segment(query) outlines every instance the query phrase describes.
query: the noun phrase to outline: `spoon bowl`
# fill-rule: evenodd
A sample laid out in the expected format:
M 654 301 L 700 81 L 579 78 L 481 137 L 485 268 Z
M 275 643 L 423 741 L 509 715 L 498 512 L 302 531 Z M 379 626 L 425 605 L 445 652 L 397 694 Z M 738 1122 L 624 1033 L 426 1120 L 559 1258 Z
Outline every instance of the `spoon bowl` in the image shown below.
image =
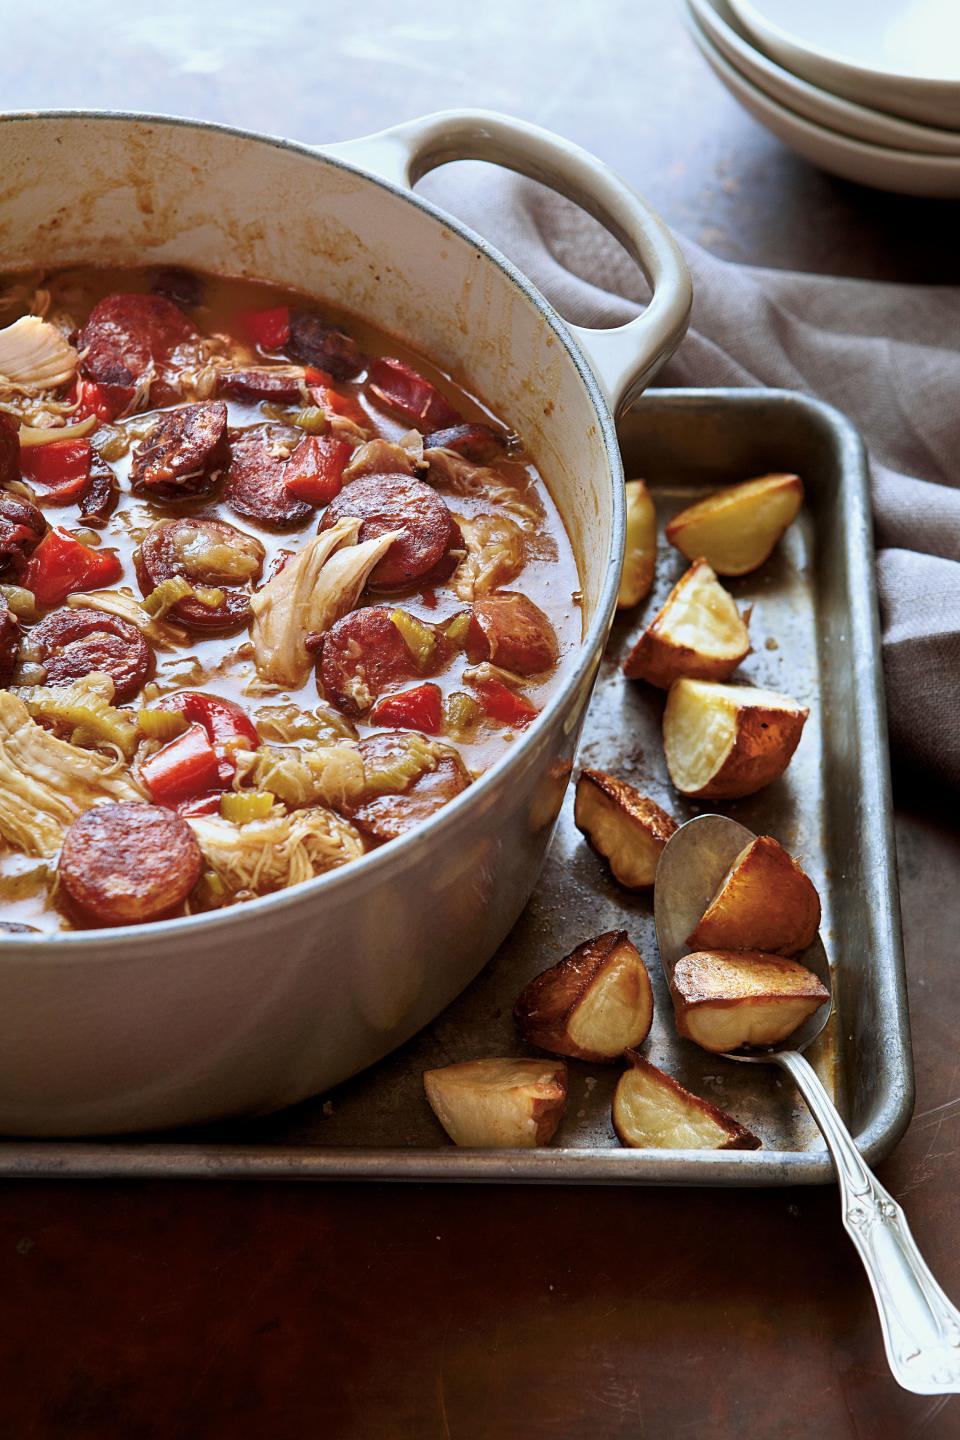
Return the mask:
M 816 1072 L 801 1053 L 822 1031 L 832 1011 L 832 980 L 826 954 L 819 937 L 798 959 L 819 977 L 831 997 L 780 1045 L 729 1052 L 724 1058 L 748 1063 L 773 1064 L 792 1076 L 821 1132 L 836 1169 L 843 1210 L 843 1222 L 860 1255 L 873 1291 L 891 1371 L 901 1387 L 919 1394 L 960 1394 L 960 1313 L 941 1289 L 916 1246 L 902 1209 L 870 1171 Z M 655 880 L 654 913 L 661 964 L 668 983 L 680 958 L 691 951 L 687 939 L 702 917 L 724 877 L 742 850 L 756 837 L 749 829 L 723 816 L 711 813 L 691 820 L 674 833 L 661 854 Z
M 657 871 L 654 899 L 655 924 L 661 965 L 669 985 L 672 981 L 674 966 L 691 948 L 687 941 L 737 857 L 756 836 L 749 829 L 720 814 L 704 814 L 686 823 L 675 832 L 661 854 Z M 776 1052 L 803 1052 L 826 1026 L 833 1010 L 831 969 L 819 934 L 803 953 L 793 958 L 815 974 L 832 996 L 822 1005 L 795 1031 L 777 1046 L 741 1048 L 727 1053 L 725 1058 L 747 1063 L 769 1063 Z

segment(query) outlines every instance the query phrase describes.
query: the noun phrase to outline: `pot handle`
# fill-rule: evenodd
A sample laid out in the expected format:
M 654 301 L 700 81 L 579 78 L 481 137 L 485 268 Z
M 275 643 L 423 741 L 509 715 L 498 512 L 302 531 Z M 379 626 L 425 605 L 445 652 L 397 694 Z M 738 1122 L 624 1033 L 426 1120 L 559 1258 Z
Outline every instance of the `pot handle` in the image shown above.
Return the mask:
M 423 175 L 449 161 L 471 159 L 497 163 L 547 185 L 582 207 L 614 234 L 641 267 L 652 289 L 651 299 L 640 316 L 619 327 L 599 329 L 567 324 L 590 362 L 612 411 L 622 410 L 642 390 L 680 342 L 686 330 L 692 298 L 691 281 L 683 257 L 664 223 L 642 198 L 613 171 L 579 147 L 544 129 L 494 112 L 467 109 L 437 112 L 359 139 L 318 147 L 325 154 L 371 173 L 399 187 L 411 188 Z

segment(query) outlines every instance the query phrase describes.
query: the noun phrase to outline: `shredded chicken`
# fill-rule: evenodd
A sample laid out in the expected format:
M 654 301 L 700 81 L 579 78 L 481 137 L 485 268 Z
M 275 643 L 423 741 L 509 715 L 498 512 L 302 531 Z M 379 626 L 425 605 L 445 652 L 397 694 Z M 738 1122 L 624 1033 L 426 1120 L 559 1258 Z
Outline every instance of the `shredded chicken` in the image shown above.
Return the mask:
M 11 845 L 34 857 L 51 857 L 59 849 L 66 830 L 77 816 L 101 801 L 139 801 L 146 798 L 118 762 L 58 739 L 33 721 L 24 702 L 8 691 L 0 691 L 0 835 Z
M 306 646 L 307 635 L 323 633 L 355 604 L 370 573 L 400 532 L 391 531 L 358 545 L 356 541 L 361 522 L 346 517 L 312 539 L 288 564 L 250 599 L 254 618 L 251 631 L 256 669 L 261 680 L 296 689 L 306 681 L 313 663 Z
M 450 584 L 460 599 L 471 601 L 511 582 L 519 573 L 525 561 L 525 536 L 520 526 L 508 516 L 481 513 L 471 518 L 455 514 L 466 548 L 466 554 L 451 579 Z
M 173 650 L 187 642 L 188 636 L 185 629 L 167 620 L 158 620 L 149 615 L 128 588 L 71 593 L 65 603 L 72 608 L 84 608 L 100 610 L 115 615 L 132 623 L 161 650 Z
M 329 810 L 316 806 L 285 815 L 279 813 L 240 825 L 216 816 L 190 818 L 188 822 L 196 835 L 207 865 L 231 893 L 265 894 L 311 878 L 359 857 L 365 850 L 362 838 L 352 825 Z
M 455 494 L 470 498 L 496 507 L 499 512 L 509 514 L 525 533 L 536 534 L 543 530 L 544 513 L 533 491 L 529 492 L 529 498 L 524 498 L 517 486 L 506 479 L 498 470 L 470 462 L 451 450 L 435 447 L 424 451 L 424 458 L 428 462 L 431 482 L 441 485 Z
M 370 440 L 358 446 L 343 473 L 343 482 L 348 483 L 362 476 L 373 474 L 402 473 L 413 474 L 424 465 L 423 439 L 418 431 L 414 430 L 403 435 L 398 443 L 379 438 Z
M 30 395 L 53 389 L 68 383 L 76 371 L 77 353 L 55 326 L 35 315 L 22 317 L 0 330 L 0 388 Z

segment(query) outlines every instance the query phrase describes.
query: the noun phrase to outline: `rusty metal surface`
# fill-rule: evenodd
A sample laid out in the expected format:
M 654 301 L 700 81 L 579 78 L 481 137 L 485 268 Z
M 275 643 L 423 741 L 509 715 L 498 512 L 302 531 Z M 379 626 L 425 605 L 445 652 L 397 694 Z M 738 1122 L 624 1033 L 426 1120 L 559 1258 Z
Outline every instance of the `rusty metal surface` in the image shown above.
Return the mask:
M 655 948 L 651 898 L 622 892 L 573 827 L 571 787 L 537 890 L 516 928 L 483 973 L 435 1022 L 387 1059 L 323 1097 L 273 1116 L 169 1136 L 93 1143 L 12 1141 L 0 1145 L 0 1175 L 250 1177 L 493 1180 L 545 1183 L 783 1184 L 824 1182 L 833 1171 L 802 1103 L 778 1072 L 724 1062 L 677 1038 Z M 804 861 L 824 900 L 823 937 L 834 968 L 837 1014 L 812 1056 L 863 1149 L 874 1162 L 893 1146 L 909 1119 L 913 1088 L 895 870 L 869 511 L 863 453 L 855 433 L 836 412 L 786 391 L 650 391 L 620 423 L 627 475 L 644 475 L 652 486 L 661 527 L 675 511 L 721 483 L 772 469 L 795 469 L 805 480 L 808 504 L 772 559 L 759 572 L 728 583 L 741 606 L 752 604 L 753 650 L 736 677 L 790 693 L 811 707 L 804 737 L 786 777 L 757 795 L 721 808 L 755 831 L 773 834 Z M 658 1008 L 645 1053 L 697 1092 L 722 1105 L 762 1136 L 766 1148 L 756 1152 L 633 1152 L 620 1149 L 609 1119 L 616 1068 L 571 1063 L 569 1109 L 552 1147 L 536 1152 L 469 1152 L 451 1147 L 422 1097 L 422 1070 L 461 1059 L 523 1052 L 510 1015 L 521 984 L 594 933 L 626 927 L 648 961 Z M 624 775 L 682 820 L 704 808 L 681 800 L 668 785 L 660 740 L 661 694 L 623 679 L 618 666 L 627 646 L 686 566 L 681 556 L 662 543 L 655 587 L 647 602 L 616 623 L 586 725 L 579 760 Z

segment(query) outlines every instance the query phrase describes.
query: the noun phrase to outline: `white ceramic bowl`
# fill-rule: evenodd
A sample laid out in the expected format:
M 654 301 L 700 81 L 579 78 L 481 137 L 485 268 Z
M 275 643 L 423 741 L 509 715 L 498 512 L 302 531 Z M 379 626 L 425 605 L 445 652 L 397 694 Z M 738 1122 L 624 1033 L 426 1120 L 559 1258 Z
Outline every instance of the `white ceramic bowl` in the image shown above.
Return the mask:
M 731 94 L 761 123 L 789 147 L 812 163 L 833 174 L 878 189 L 921 197 L 960 198 L 960 157 L 918 154 L 852 139 L 803 117 L 767 95 L 730 64 L 700 26 L 691 18 L 690 33 L 712 69 Z
M 705 33 L 731 64 L 766 94 L 806 118 L 849 137 L 909 152 L 958 156 L 960 152 L 960 132 L 916 124 L 842 98 L 806 81 L 772 61 L 752 44 L 726 0 L 687 0 L 688 8 Z
M 208 124 L 161 117 L 55 112 L 0 116 L 0 166 L 4 189 L 0 269 L 82 263 L 178 263 L 254 277 L 326 297 L 402 336 L 472 387 L 527 440 L 567 524 L 581 567 L 585 637 L 539 719 L 483 777 L 416 830 L 344 868 L 239 907 L 135 927 L 4 938 L 0 946 L 0 1131 L 58 1135 L 143 1129 L 278 1108 L 328 1087 L 383 1055 L 431 1019 L 474 977 L 512 926 L 536 881 L 568 781 L 578 736 L 615 606 L 623 546 L 623 476 L 611 411 L 644 385 L 683 335 L 690 303 L 689 276 L 667 229 L 631 189 L 586 152 L 534 127 L 480 111 L 461 111 L 413 121 L 379 135 L 324 150 Z M 409 191 L 418 175 L 457 157 L 493 161 L 533 175 L 583 204 L 619 235 L 646 271 L 654 294 L 644 313 L 625 327 L 596 331 L 567 326 L 516 269 L 468 228 Z
M 762 49 L 781 64 L 812 83 L 870 107 L 935 126 L 960 130 L 960 3 L 956 0 L 729 0 L 735 12 Z

